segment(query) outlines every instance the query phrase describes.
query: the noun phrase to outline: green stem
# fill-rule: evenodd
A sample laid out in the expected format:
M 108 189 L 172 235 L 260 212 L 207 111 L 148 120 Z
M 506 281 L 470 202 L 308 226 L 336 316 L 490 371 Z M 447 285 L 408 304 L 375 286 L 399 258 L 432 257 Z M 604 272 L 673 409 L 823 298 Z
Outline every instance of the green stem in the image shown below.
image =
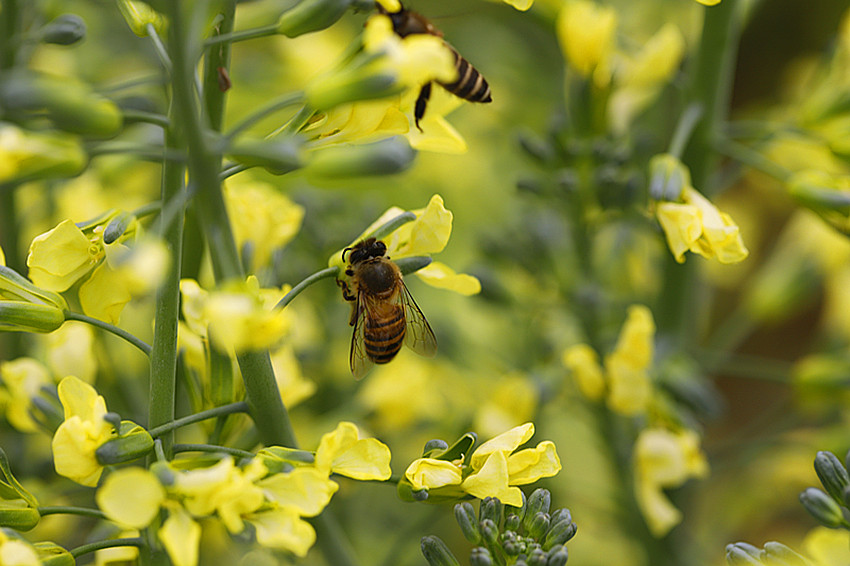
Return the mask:
M 168 148 L 165 150 L 161 147 L 145 145 L 140 145 L 130 142 L 113 141 L 89 145 L 86 146 L 86 151 L 90 157 L 115 154 L 131 154 L 136 157 L 150 161 L 162 162 L 163 161 L 174 161 L 181 162 L 185 161 L 186 157 L 180 149 Z
M 205 46 L 210 47 L 223 44 L 227 45 L 238 42 L 253 39 L 271 36 L 277 34 L 277 23 L 266 26 L 233 32 L 223 33 L 210 38 L 205 41 Z
M 70 553 L 75 559 L 85 554 L 93 552 L 101 549 L 117 547 L 128 546 L 142 547 L 146 544 L 141 537 L 134 537 L 130 538 L 108 539 L 80 546 L 70 551 Z
M 729 139 L 717 140 L 716 147 L 718 153 L 725 155 L 752 168 L 764 173 L 782 182 L 787 182 L 788 178 L 792 175 L 792 172 L 777 164 L 766 157 L 761 153 L 752 149 L 747 146 Z
M 146 24 L 146 30 L 156 52 L 159 57 L 164 69 L 167 74 L 171 74 L 173 66 L 168 51 L 165 47 L 155 28 L 152 24 Z
M 159 235 L 171 251 L 168 276 L 158 289 L 156 298 L 154 336 L 150 370 L 150 387 L 149 426 L 154 428 L 174 420 L 175 413 L 177 357 L 177 332 L 179 313 L 179 283 L 181 276 L 183 225 L 183 208 L 182 205 L 171 220 L 160 215 Z M 169 203 L 181 198 L 184 189 L 185 166 L 165 160 L 162 167 L 161 202 Z M 169 127 L 165 133 L 166 151 L 181 146 L 179 132 Z M 173 431 L 162 436 L 163 450 L 167 457 L 171 457 L 174 438 Z M 174 118 L 174 105 L 172 104 L 169 121 Z
M 675 131 L 672 137 L 668 151 L 673 156 L 680 158 L 703 113 L 703 108 L 699 103 L 695 102 L 687 107 L 681 115 Z
M 66 320 L 74 320 L 87 323 L 107 331 L 125 340 L 150 357 L 152 347 L 146 343 L 125 330 L 100 320 L 78 313 L 66 310 L 64 314 Z
M 283 404 L 274 375 L 268 351 L 238 353 L 237 358 L 242 375 L 246 393 L 246 400 L 249 406 L 249 410 L 262 439 L 266 445 L 279 445 L 291 448 L 297 448 L 298 444 L 291 423 L 288 412 Z
M 280 96 L 274 99 L 258 110 L 245 117 L 238 123 L 227 133 L 227 137 L 232 139 L 264 118 L 286 107 L 302 102 L 304 96 L 300 93 L 288 93 Z
M 339 267 L 330 267 L 317 272 L 309 276 L 300 282 L 289 291 L 277 304 L 274 308 L 279 309 L 285 308 L 294 298 L 309 286 L 323 279 L 337 276 L 339 272 Z
M 244 413 L 248 411 L 248 403 L 241 401 L 206 410 L 195 414 L 180 418 L 156 427 L 150 428 L 148 432 L 152 437 L 157 438 L 176 429 L 210 419 L 237 413 Z
M 38 507 L 38 514 L 43 517 L 48 515 L 59 514 L 69 514 L 92 517 L 100 519 L 107 520 L 108 518 L 103 512 L 97 509 L 86 508 L 71 506 L 47 506 L 43 507 Z
M 219 445 L 199 444 L 174 444 L 173 449 L 174 453 L 189 452 L 222 453 L 225 453 L 240 458 L 254 458 L 256 454 L 246 451 L 234 448 Z
M 226 168 L 221 172 L 219 177 L 221 181 L 223 181 L 231 176 L 246 170 L 250 168 L 249 166 L 241 164 L 237 164 Z
M 169 126 L 169 121 L 167 117 L 157 113 L 134 109 L 124 109 L 123 114 L 125 121 L 134 122 L 141 122 L 153 124 L 166 128 Z
M 316 111 L 307 105 L 304 105 L 289 122 L 279 128 L 275 131 L 271 133 L 268 137 L 273 137 L 281 134 L 289 136 L 295 135 L 297 133 L 305 126 Z
M 15 63 L 17 50 L 16 42 L 19 40 L 19 22 L 20 16 L 18 6 L 18 0 L 2 0 L 2 11 L 0 11 L 0 69 L 8 69 L 13 67 Z
M 204 63 L 204 83 L 203 87 L 204 105 L 211 129 L 218 132 L 222 131 L 225 113 L 226 99 L 226 88 L 220 83 L 221 73 L 227 73 L 230 66 L 231 46 L 230 42 L 222 42 L 205 44 L 207 48 Z M 235 21 L 235 15 L 236 1 L 222 2 L 220 13 L 220 18 L 211 40 L 231 35 Z

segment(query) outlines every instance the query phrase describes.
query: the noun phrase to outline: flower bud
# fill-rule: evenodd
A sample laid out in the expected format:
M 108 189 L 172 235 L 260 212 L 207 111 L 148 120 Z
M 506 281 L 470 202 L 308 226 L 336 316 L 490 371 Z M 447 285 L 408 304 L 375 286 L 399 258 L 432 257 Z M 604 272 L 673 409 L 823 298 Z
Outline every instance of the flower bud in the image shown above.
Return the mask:
M 548 513 L 551 501 L 551 495 L 549 491 L 542 488 L 538 488 L 529 496 L 524 508 L 524 514 L 523 525 L 528 532 L 532 522 L 538 513 Z
M 498 546 L 499 530 L 496 524 L 491 519 L 487 519 L 480 521 L 479 526 L 482 538 L 489 547 L 494 548 Z
M 801 502 L 808 512 L 824 525 L 831 528 L 838 528 L 848 524 L 844 518 L 841 506 L 825 492 L 816 488 L 808 488 L 799 495 Z
M 98 463 L 105 466 L 130 461 L 146 455 L 153 449 L 153 439 L 147 430 L 131 421 L 122 421 L 119 430 L 119 437 L 107 441 L 97 448 L 95 453 Z
M 660 154 L 651 158 L 649 164 L 649 189 L 650 197 L 654 200 L 676 202 L 680 201 L 685 188 L 691 185 L 690 173 L 687 167 L 677 158 L 670 154 Z
M 312 157 L 305 168 L 305 173 L 321 177 L 338 178 L 348 178 L 354 176 L 383 175 L 395 174 L 405 170 L 412 164 L 418 152 L 414 151 L 403 137 L 397 136 L 392 138 L 369 144 L 339 146 L 324 148 L 313 153 Z
M 518 531 L 521 525 L 522 517 L 514 512 L 510 511 L 506 511 L 504 527 L 506 531 Z M 509 506 L 508 509 L 512 509 Z
M 771 541 L 764 544 L 764 561 L 766 564 L 788 566 L 808 566 L 809 563 L 799 554 L 795 552 L 785 545 L 778 542 Z
M 552 526 L 563 521 L 572 522 L 571 514 L 568 508 L 560 508 L 550 514 L 551 518 Z
M 454 510 L 455 517 L 466 539 L 473 544 L 479 543 L 481 539 L 481 534 L 478 528 L 478 521 L 475 515 L 474 507 L 468 502 L 463 502 L 455 505 Z
M 395 73 L 384 69 L 378 69 L 374 63 L 380 60 L 382 54 L 360 54 L 351 65 L 324 75 L 313 81 L 306 89 L 306 95 L 309 106 L 318 110 L 327 110 L 342 104 L 364 100 L 377 99 L 399 94 L 405 88 L 398 81 Z
M 151 5 L 152 1 L 147 2 L 135 0 L 117 0 L 118 7 L 128 25 L 134 34 L 140 37 L 149 36 L 148 25 L 152 25 L 157 33 L 161 35 L 165 32 L 167 21 L 165 17 L 157 12 Z
M 562 545 L 558 545 L 550 549 L 547 555 L 547 559 L 546 566 L 565 566 L 568 560 L 568 553 L 567 548 Z
M 86 33 L 86 26 L 84 20 L 76 14 L 62 14 L 44 26 L 41 30 L 42 41 L 45 43 L 63 45 L 71 45 L 83 39 Z
M 353 0 L 301 0 L 298 4 L 282 14 L 278 21 L 277 32 L 291 38 L 307 33 L 318 31 L 331 26 L 344 14 L 351 4 Z
M 0 450 L 0 526 L 12 528 L 19 531 L 26 531 L 31 529 L 39 522 L 40 518 L 37 499 L 19 483 L 12 473 L 8 459 L 4 451 Z
M 395 262 L 404 276 L 415 272 L 431 264 L 433 260 L 431 257 L 425 256 L 413 256 L 409 257 L 401 258 Z
M 260 166 L 273 175 L 282 175 L 302 167 L 302 161 L 300 151 L 300 145 L 293 140 L 244 139 L 235 143 L 227 153 L 238 163 L 251 167 Z
M 86 166 L 88 158 L 83 150 L 80 142 L 76 137 L 57 132 L 32 132 L 7 124 L 0 124 L 0 153 L 5 153 L 4 168 L 0 175 L 0 183 L 56 177 L 72 177 L 80 173 Z
M 493 566 L 493 560 L 490 551 L 483 547 L 476 547 L 472 549 L 470 556 L 470 566 Z
M 37 542 L 32 545 L 36 551 L 41 566 L 75 566 L 76 562 L 72 554 L 62 547 L 52 542 Z
M 64 312 L 56 307 L 45 305 L 38 305 L 9 301 L 0 301 L 0 331 L 16 331 L 46 333 L 50 333 L 61 327 L 65 320 Z
M 448 444 L 444 440 L 438 439 L 432 439 L 427 442 L 423 450 L 423 457 L 438 457 L 434 453 L 440 453 L 445 452 L 448 448 Z
M 441 539 L 435 536 L 426 536 L 422 538 L 420 543 L 421 551 L 430 566 L 460 566 L 458 561 Z
M 814 467 L 817 474 L 827 493 L 833 497 L 839 503 L 843 502 L 845 489 L 850 485 L 850 476 L 840 461 L 835 455 L 828 451 L 819 451 L 814 461 Z
M 526 533 L 531 537 L 538 540 L 542 538 L 549 528 L 551 519 L 548 513 L 538 512 L 533 517 L 526 529 Z
M 576 534 L 577 526 L 571 519 L 562 520 L 556 523 L 553 518 L 551 526 L 545 537 L 543 548 L 548 550 L 558 545 L 564 544 L 572 538 Z
M 312 452 L 279 446 L 269 446 L 258 451 L 257 455 L 272 475 L 292 469 L 293 465 L 311 464 L 315 462 L 315 457 Z
M 528 566 L 547 566 L 547 557 L 545 552 L 540 548 L 536 548 L 529 552 L 526 562 L 527 562 Z
M 496 526 L 501 524 L 503 506 L 498 498 L 487 497 L 480 502 L 479 514 L 481 520 L 488 519 L 492 520 Z
M 726 550 L 726 561 L 729 566 L 761 566 L 761 562 L 759 558 L 762 552 L 756 547 L 747 543 L 740 542 L 727 545 Z

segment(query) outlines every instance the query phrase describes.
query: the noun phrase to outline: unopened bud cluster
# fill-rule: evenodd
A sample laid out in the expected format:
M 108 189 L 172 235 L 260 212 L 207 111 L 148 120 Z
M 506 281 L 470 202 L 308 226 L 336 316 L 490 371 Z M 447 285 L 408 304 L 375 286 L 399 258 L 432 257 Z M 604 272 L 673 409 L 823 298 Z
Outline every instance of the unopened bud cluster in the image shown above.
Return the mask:
M 469 561 L 470 566 L 563 566 L 568 560 L 567 542 L 575 535 L 577 528 L 568 509 L 558 509 L 550 512 L 551 494 L 547 489 L 536 489 L 524 502 L 521 508 L 505 506 L 497 499 L 488 497 L 481 501 L 477 517 L 473 505 L 469 502 L 458 503 L 454 508 L 455 517 L 466 539 L 476 545 L 471 551 Z M 430 566 L 459 566 L 459 562 L 439 538 L 430 535 L 421 540 L 422 551 Z
M 819 451 L 816 456 L 814 463 L 814 467 L 824 489 L 812 487 L 806 489 L 800 495 L 800 501 L 809 513 L 825 526 L 832 528 L 842 528 L 850 530 L 850 477 L 844 464 L 833 454 L 827 451 Z M 849 452 L 846 458 L 850 458 Z
M 763 549 L 747 543 L 739 542 L 726 546 L 726 561 L 729 566 L 808 566 L 808 562 L 803 557 L 786 546 L 778 542 L 766 542 Z

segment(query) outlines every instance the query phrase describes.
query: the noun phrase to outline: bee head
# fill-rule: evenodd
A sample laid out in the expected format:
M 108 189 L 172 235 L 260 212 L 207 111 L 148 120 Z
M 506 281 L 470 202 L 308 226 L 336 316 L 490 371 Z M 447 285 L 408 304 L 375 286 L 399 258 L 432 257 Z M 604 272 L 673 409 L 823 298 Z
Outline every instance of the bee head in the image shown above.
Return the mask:
M 342 255 L 343 262 L 346 262 L 346 253 L 351 252 L 348 256 L 348 263 L 353 264 L 361 263 L 370 259 L 385 256 L 387 248 L 384 242 L 371 237 L 359 242 L 352 247 L 344 249 Z

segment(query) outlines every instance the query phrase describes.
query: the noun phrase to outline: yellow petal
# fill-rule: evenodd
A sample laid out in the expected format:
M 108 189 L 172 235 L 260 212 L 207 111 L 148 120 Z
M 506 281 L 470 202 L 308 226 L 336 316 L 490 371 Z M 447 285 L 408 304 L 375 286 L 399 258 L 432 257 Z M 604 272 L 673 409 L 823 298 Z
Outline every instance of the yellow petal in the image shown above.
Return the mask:
M 409 239 L 396 249 L 388 241 L 388 256 L 397 258 L 424 255 L 430 255 L 442 251 L 448 242 L 451 233 L 453 214 L 445 208 L 443 200 L 439 194 L 433 195 L 425 209 L 417 212 L 417 219 L 401 228 L 409 228 Z
M 0 545 L 0 564 L 12 566 L 41 566 L 41 563 L 35 550 L 32 546 L 21 540 L 16 540 L 13 539 L 4 541 Z
M 532 437 L 534 433 L 534 425 L 530 422 L 516 427 L 485 442 L 475 449 L 471 457 L 470 464 L 473 469 L 481 469 L 490 455 L 496 452 L 505 452 L 509 453 L 513 451 Z
M 333 433 L 324 435 L 317 450 L 316 461 L 316 467 L 329 473 L 335 473 L 360 480 L 386 480 L 391 476 L 390 461 L 391 456 L 389 448 L 375 438 L 359 439 L 359 434 L 356 427 L 353 423 L 341 422 Z
M 433 287 L 450 290 L 467 296 L 479 293 L 481 290 L 481 285 L 479 280 L 473 276 L 465 274 L 458 274 L 448 266 L 440 262 L 432 262 L 432 263 L 416 272 L 416 275 Z
M 85 486 L 95 487 L 104 469 L 96 460 L 95 451 L 108 437 L 104 438 L 99 429 L 92 422 L 84 421 L 77 416 L 73 416 L 62 423 L 58 428 L 52 440 L 52 450 L 55 470 L 59 474 Z
M 79 295 L 81 305 L 85 314 L 94 318 L 113 324 L 118 324 L 123 307 L 133 298 L 128 288 L 126 279 L 118 272 L 110 268 L 107 263 L 103 263 L 94 270 L 89 279 L 80 286 Z
M 630 359 L 623 355 L 615 352 L 605 358 L 605 368 L 608 376 L 609 392 L 607 400 L 608 407 L 613 411 L 623 415 L 630 416 L 640 414 L 647 410 L 652 397 L 653 388 L 646 369 L 635 366 Z
M 412 485 L 414 490 L 427 489 L 434 489 L 445 486 L 461 484 L 462 480 L 461 469 L 456 465 L 447 461 L 428 458 L 421 458 L 414 461 L 410 464 L 405 472 L 405 477 Z
M 139 468 L 126 468 L 110 474 L 97 492 L 96 497 L 98 506 L 110 519 L 128 527 L 132 527 L 140 529 L 149 525 L 159 511 L 161 505 L 165 498 L 165 490 L 153 474 L 145 469 Z
M 654 343 L 655 325 L 650 309 L 643 305 L 631 305 L 628 310 L 627 318 L 622 327 L 614 352 L 621 356 L 636 368 L 643 369 L 647 368 L 651 365 L 654 354 Z
M 259 481 L 257 485 L 264 491 L 266 498 L 280 505 L 297 509 L 300 515 L 310 517 L 318 515 L 323 510 L 339 487 L 336 483 L 328 479 L 328 475 L 312 467 L 299 467 L 288 473 L 279 473 Z
M 53 229 L 34 238 L 30 246 L 27 262 L 29 269 L 29 277 L 36 285 L 45 289 L 60 292 L 66 290 L 93 267 L 102 256 L 102 249 L 92 243 L 71 220 L 64 220 Z
M 289 507 L 284 507 L 250 516 L 248 519 L 256 529 L 257 540 L 262 546 L 289 551 L 300 557 L 304 557 L 315 542 L 316 534 L 313 528 L 299 517 L 297 510 Z
M 571 66 L 584 77 L 593 77 L 595 83 L 600 87 L 605 87 L 610 79 L 610 59 L 614 51 L 617 23 L 617 14 L 613 7 L 601 6 L 587 0 L 570 0 L 565 3 L 558 16 L 556 29 L 563 53 Z
M 65 420 L 75 415 L 86 421 L 101 421 L 107 411 L 105 401 L 92 386 L 73 376 L 67 376 L 58 384 L 58 392 L 60 400 L 64 408 Z
M 577 344 L 564 351 L 562 358 L 563 363 L 571 372 L 581 393 L 591 400 L 600 400 L 605 392 L 605 383 L 597 352 L 587 344 Z
M 201 534 L 201 527 L 182 509 L 171 513 L 163 525 L 158 531 L 158 536 L 166 550 L 174 566 L 196 566 L 198 562 L 199 546 Z
M 497 451 L 490 454 L 479 470 L 469 476 L 462 482 L 461 487 L 465 492 L 481 499 L 489 496 L 497 498 L 504 504 L 518 507 L 522 506 L 522 494 L 519 488 L 509 486 L 508 462 L 505 451 Z
M 663 537 L 676 525 L 682 520 L 682 514 L 670 501 L 660 488 L 656 484 L 642 482 L 638 480 L 635 487 L 635 494 L 638 505 L 652 534 L 656 537 Z
M 683 254 L 694 247 L 702 232 L 701 216 L 698 209 L 692 205 L 668 202 L 662 202 L 657 205 L 656 214 L 660 224 L 665 234 L 669 248 L 677 262 L 681 263 L 685 261 Z
M 533 483 L 542 478 L 555 476 L 562 468 L 554 443 L 550 441 L 543 441 L 533 449 L 527 449 L 516 452 L 508 457 L 509 485 L 524 485 Z

